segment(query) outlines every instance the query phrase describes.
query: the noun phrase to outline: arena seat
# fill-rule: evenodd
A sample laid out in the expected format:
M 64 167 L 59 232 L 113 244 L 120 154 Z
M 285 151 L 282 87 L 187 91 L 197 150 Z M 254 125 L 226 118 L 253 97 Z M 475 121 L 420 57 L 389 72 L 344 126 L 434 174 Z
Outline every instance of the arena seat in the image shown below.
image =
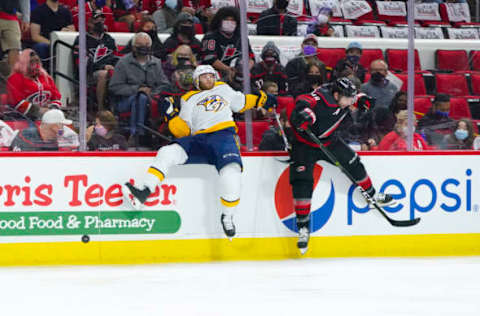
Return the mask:
M 414 84 L 414 95 L 417 96 L 423 96 L 427 95 L 424 78 L 423 78 L 422 74 L 416 73 L 414 77 L 415 77 Z M 401 91 L 407 91 L 408 83 L 407 84 L 408 76 L 405 72 L 401 74 L 395 74 L 398 78 L 402 80 L 403 84 L 401 88 Z
M 386 49 L 385 54 L 386 52 L 386 58 L 390 71 L 403 72 L 407 71 L 407 67 L 408 51 L 405 49 Z M 415 49 L 414 66 L 414 71 L 421 71 L 420 61 L 418 51 L 419 50 Z
M 472 73 L 470 76 L 472 92 L 473 95 L 480 95 L 480 73 Z
M 277 108 L 277 112 L 279 113 L 283 110 L 285 109 L 285 110 L 290 106 L 294 106 L 292 105 L 294 102 L 294 98 L 291 96 L 280 96 L 278 97 L 277 98 L 278 104 Z
M 269 121 L 252 121 L 253 141 L 253 146 L 258 147 L 261 141 L 264 132 L 268 129 L 270 125 Z M 241 144 L 244 145 L 246 144 L 246 133 L 245 129 L 246 123 L 245 121 L 236 121 L 236 122 L 238 129 L 238 133 L 240 140 Z
M 472 71 L 480 71 L 480 51 L 478 50 L 471 50 L 469 54 L 469 59 Z
M 461 74 L 445 74 L 437 73 L 435 75 L 436 87 L 437 93 L 444 93 L 448 94 L 452 96 L 469 96 L 470 94 L 468 88 L 467 81 L 465 75 Z
M 453 119 L 470 118 L 471 120 L 472 116 L 468 102 L 465 98 L 458 98 L 454 97 L 450 99 L 450 112 L 449 114 Z
M 419 119 L 425 115 L 428 112 L 432 105 L 432 102 L 430 98 L 426 97 L 415 97 L 414 100 L 414 112 L 416 116 L 417 119 Z
M 383 53 L 381 49 L 363 49 L 361 58 L 359 63 L 364 67 L 367 69 L 369 69 L 371 62 L 378 59 L 384 59 L 384 57 Z
M 338 61 L 343 58 L 345 57 L 345 48 L 318 48 L 317 51 L 317 55 L 319 59 L 323 62 L 324 62 L 327 67 L 334 68 Z
M 469 65 L 467 53 L 465 50 L 436 50 L 435 54 L 436 62 L 436 70 L 445 71 L 443 70 L 450 71 L 469 71 Z
M 129 33 L 130 31 L 130 29 L 128 23 L 124 22 L 120 22 L 116 21 L 115 20 L 114 25 L 115 32 L 120 32 Z

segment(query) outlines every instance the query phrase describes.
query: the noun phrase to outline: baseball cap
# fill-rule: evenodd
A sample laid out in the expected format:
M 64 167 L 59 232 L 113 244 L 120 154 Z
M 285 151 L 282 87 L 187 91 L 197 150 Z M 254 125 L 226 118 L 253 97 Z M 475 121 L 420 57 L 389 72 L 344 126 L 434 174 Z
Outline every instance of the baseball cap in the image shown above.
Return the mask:
M 92 16 L 93 19 L 97 19 L 99 17 L 105 18 L 105 15 L 102 10 L 95 10 L 92 15 Z
M 312 33 L 309 34 L 307 34 L 304 39 L 302 43 L 307 42 L 305 41 L 311 40 L 315 41 L 318 46 L 318 40 L 316 35 Z
M 55 109 L 51 109 L 44 113 L 42 117 L 42 123 L 49 124 L 61 124 L 68 125 L 72 124 L 72 120 L 69 120 L 65 118 L 64 114 L 61 110 Z
M 362 46 L 359 42 L 353 41 L 355 42 L 350 42 L 348 46 L 347 47 L 347 51 L 349 51 L 351 49 L 359 49 L 361 52 L 363 48 Z

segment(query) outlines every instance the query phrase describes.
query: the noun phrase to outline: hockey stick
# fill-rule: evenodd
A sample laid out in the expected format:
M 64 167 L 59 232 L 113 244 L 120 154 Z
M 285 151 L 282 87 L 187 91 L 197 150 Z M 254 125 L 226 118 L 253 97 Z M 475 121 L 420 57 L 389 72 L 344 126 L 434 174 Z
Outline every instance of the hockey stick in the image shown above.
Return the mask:
M 325 147 L 314 133 L 308 128 L 304 131 L 308 134 L 315 144 L 317 144 L 321 150 L 333 164 L 339 168 L 360 191 L 363 196 L 368 203 L 373 206 L 392 226 L 401 227 L 406 227 L 416 225 L 420 220 L 420 218 L 415 218 L 411 220 L 395 220 L 391 218 L 387 215 L 385 210 L 383 210 L 381 206 L 379 206 L 375 199 L 372 197 L 359 185 L 357 183 L 351 174 L 345 169 L 331 152 Z
M 285 151 L 287 151 L 288 152 L 290 147 L 289 143 L 282 125 L 281 124 L 278 113 L 274 112 L 273 115 L 274 115 L 278 126 L 281 133 L 282 138 L 285 146 Z

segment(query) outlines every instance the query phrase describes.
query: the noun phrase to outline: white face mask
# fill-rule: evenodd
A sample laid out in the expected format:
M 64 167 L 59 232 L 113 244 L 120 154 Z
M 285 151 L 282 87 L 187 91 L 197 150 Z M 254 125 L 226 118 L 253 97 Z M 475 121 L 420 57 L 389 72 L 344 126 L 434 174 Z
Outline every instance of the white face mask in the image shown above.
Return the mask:
M 236 27 L 236 23 L 235 21 L 227 20 L 223 20 L 222 23 L 221 30 L 226 33 L 232 33 L 235 31 Z
M 319 24 L 326 24 L 328 21 L 329 17 L 327 15 L 319 14 L 317 17 L 317 22 L 318 20 Z

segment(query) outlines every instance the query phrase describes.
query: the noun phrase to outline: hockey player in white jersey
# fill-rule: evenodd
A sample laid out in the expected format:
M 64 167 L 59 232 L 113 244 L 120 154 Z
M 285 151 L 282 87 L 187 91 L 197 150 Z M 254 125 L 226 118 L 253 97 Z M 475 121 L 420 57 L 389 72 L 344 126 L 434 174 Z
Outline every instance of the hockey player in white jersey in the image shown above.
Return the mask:
M 244 94 L 234 90 L 223 82 L 216 82 L 216 72 L 210 65 L 203 65 L 197 67 L 193 75 L 194 85 L 197 90 L 191 91 L 181 97 L 180 111 L 176 110 L 172 102 L 165 103 L 162 107 L 162 114 L 166 117 L 170 131 L 177 139 L 170 144 L 159 149 L 155 159 L 148 169 L 145 178 L 136 186 L 128 182 L 124 184 L 123 192 L 125 199 L 130 202 L 135 209 L 139 210 L 150 194 L 155 191 L 155 187 L 165 178 L 170 167 L 177 165 L 193 163 L 204 163 L 214 165 L 219 173 L 219 188 L 222 207 L 221 223 L 224 231 L 228 238 L 232 238 L 236 234 L 233 218 L 236 207 L 240 201 L 242 162 L 239 149 L 238 137 L 236 133 L 236 125 L 233 119 L 232 112 L 243 112 L 249 109 L 262 107 L 267 110 L 276 106 L 276 98 L 261 91 L 258 95 L 250 94 Z

